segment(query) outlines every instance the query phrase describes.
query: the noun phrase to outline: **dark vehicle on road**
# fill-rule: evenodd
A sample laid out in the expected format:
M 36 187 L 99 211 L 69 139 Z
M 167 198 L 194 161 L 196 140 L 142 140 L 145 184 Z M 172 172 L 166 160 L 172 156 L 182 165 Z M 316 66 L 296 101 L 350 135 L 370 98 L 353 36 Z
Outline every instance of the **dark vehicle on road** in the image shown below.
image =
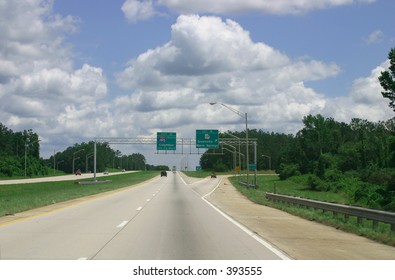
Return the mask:
M 167 172 L 165 171 L 161 171 L 161 177 L 165 176 L 166 178 L 167 176 Z
M 81 177 L 81 170 L 79 168 L 75 173 L 75 175 L 80 175 Z
M 211 176 L 211 178 L 217 178 L 216 174 L 214 173 L 212 173 Z

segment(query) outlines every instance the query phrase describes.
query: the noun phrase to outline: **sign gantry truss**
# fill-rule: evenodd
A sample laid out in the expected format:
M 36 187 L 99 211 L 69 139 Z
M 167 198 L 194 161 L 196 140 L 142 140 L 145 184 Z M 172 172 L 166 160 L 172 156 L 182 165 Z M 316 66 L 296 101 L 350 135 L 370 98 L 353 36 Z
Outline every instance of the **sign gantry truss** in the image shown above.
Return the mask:
M 95 142 L 103 143 L 116 144 L 150 144 L 157 145 L 157 138 L 153 137 L 130 138 L 102 137 L 104 138 L 95 138 Z M 234 145 L 238 144 L 245 145 L 247 140 L 244 138 L 235 139 L 237 138 L 219 138 L 219 143 L 222 144 L 226 143 L 227 144 Z M 196 146 L 196 138 L 177 138 L 176 141 L 177 145 Z M 248 141 L 249 145 L 254 145 L 258 139 L 249 139 Z
M 102 137 L 100 138 L 95 138 L 94 145 L 94 181 L 96 181 L 96 143 L 121 144 L 146 144 L 157 145 L 157 138 L 153 137 L 128 138 L 110 137 Z M 176 138 L 176 145 L 182 148 L 177 151 L 163 151 L 159 154 L 202 154 L 199 148 L 196 148 L 196 138 Z M 245 146 L 247 142 L 245 138 L 219 138 L 218 141 L 220 146 L 226 145 L 230 146 L 234 146 L 236 145 L 241 146 Z M 257 139 L 253 139 L 249 138 L 248 141 L 248 145 L 253 145 L 255 148 L 255 163 L 256 161 L 256 151 Z M 184 146 L 190 147 L 184 150 Z M 203 153 L 209 150 L 205 148 Z M 194 146 L 195 151 L 191 151 Z M 238 153 L 241 154 L 239 149 Z M 157 155 L 159 152 L 157 149 Z

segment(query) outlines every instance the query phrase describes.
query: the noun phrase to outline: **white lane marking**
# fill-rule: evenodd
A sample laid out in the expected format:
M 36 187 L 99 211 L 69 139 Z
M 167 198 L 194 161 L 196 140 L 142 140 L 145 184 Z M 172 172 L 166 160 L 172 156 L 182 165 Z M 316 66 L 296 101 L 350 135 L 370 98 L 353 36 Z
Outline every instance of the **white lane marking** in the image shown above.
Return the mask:
M 138 211 L 139 211 L 144 207 L 141 206 L 136 209 Z
M 222 177 L 220 181 L 217 185 L 211 192 L 201 197 L 203 201 L 204 201 L 209 205 L 221 215 L 229 221 L 238 227 L 243 231 L 260 243 L 283 260 L 291 260 L 291 258 L 285 253 L 278 249 L 254 232 L 253 232 L 244 226 L 218 208 L 207 200 L 206 197 L 212 194 L 219 186 L 222 181 Z
M 148 199 L 146 201 L 148 202 L 152 199 Z
M 128 222 L 129 221 L 124 221 L 118 225 L 117 228 L 121 228 L 125 226 Z
M 88 260 L 88 258 L 86 257 L 81 257 L 76 260 Z

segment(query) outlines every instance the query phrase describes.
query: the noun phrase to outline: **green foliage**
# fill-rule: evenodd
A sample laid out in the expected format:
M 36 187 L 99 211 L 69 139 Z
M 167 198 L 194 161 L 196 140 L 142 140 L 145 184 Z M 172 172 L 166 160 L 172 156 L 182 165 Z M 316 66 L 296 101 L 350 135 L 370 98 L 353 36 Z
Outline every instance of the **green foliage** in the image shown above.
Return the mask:
M 301 174 L 299 170 L 299 165 L 297 164 L 284 164 L 282 163 L 277 171 L 281 180 L 285 180 L 290 177 L 295 176 L 297 176 Z
M 390 64 L 389 71 L 383 71 L 380 76 L 379 79 L 381 85 L 384 90 L 385 91 L 381 92 L 383 97 L 388 99 L 390 100 L 389 107 L 391 107 L 395 112 L 395 48 L 392 48 L 388 54 L 388 59 L 390 60 Z
M 25 159 L 26 161 L 26 176 L 33 176 L 47 174 L 47 169 L 43 162 L 39 157 L 39 151 L 40 149 L 38 135 L 31 130 L 25 130 L 22 132 L 14 132 L 0 123 L 0 177 L 24 176 L 25 170 Z
M 145 157 L 139 153 L 135 153 L 131 155 L 122 155 L 119 150 L 113 150 L 108 143 L 96 143 L 96 168 L 97 172 L 103 172 L 110 169 L 117 170 L 146 170 L 147 168 Z M 94 141 L 89 141 L 91 142 L 77 144 L 77 143 L 63 151 L 55 154 L 55 160 L 56 168 L 67 173 L 72 173 L 73 169 L 73 160 L 74 162 L 74 171 L 79 169 L 83 172 L 94 171 Z M 54 160 L 53 155 L 46 161 L 50 164 L 53 164 Z M 155 169 L 153 166 L 151 169 Z

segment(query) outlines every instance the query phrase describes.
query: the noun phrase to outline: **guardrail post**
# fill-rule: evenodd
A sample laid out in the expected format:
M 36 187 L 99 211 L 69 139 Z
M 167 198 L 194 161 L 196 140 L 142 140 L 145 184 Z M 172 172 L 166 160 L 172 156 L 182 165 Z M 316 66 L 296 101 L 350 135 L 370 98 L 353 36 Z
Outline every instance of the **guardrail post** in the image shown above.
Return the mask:
M 348 223 L 349 219 L 349 215 L 345 214 L 344 217 L 346 223 Z

